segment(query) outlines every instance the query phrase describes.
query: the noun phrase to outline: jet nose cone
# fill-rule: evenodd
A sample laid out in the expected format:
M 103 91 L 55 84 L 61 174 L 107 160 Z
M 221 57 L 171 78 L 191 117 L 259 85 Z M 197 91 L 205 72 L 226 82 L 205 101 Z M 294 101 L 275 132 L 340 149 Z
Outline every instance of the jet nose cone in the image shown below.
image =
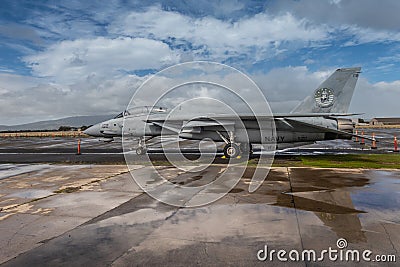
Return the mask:
M 94 125 L 90 127 L 83 131 L 85 134 L 96 137 L 102 136 L 102 133 L 100 131 L 100 126 L 101 125 L 97 124 L 95 125 Z

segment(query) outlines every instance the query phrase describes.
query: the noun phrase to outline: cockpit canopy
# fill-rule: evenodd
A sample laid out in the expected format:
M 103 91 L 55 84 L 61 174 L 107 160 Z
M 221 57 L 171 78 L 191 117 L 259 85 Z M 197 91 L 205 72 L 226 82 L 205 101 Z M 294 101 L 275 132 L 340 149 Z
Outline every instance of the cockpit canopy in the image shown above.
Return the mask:
M 115 115 L 114 119 L 121 118 L 123 117 L 123 113 L 122 112 L 120 113 L 116 116 Z
M 134 116 L 150 114 L 156 114 L 165 113 L 167 112 L 167 108 L 156 106 L 142 106 L 140 107 L 136 107 L 125 110 L 123 113 L 118 114 L 115 118 L 121 118 L 125 116 Z

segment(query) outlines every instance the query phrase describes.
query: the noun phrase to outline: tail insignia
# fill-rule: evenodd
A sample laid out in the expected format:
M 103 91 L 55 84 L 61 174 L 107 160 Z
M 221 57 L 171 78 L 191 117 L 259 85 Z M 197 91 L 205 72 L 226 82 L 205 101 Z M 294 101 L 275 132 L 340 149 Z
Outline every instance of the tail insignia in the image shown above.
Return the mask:
M 316 102 L 319 107 L 323 107 L 324 108 L 332 106 L 335 96 L 334 97 L 334 92 L 332 89 L 328 88 L 320 88 L 315 91 L 314 96 Z

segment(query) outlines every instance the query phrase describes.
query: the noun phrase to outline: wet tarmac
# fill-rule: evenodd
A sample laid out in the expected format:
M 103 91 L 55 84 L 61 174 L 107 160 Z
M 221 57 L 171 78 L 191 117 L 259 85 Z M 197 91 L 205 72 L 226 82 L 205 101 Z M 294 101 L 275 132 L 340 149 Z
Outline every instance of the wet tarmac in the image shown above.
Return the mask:
M 275 258 L 273 262 L 259 262 L 256 253 L 267 245 L 269 249 L 299 250 L 312 249 L 319 251 L 331 247 L 337 249 L 337 238 L 345 238 L 348 243 L 347 249 L 371 250 L 373 255 L 396 255 L 399 262 L 400 242 L 400 170 L 325 169 L 280 167 L 272 169 L 262 186 L 255 193 L 248 193 L 248 187 L 253 169 L 246 169 L 239 182 L 225 197 L 211 204 L 195 208 L 179 208 L 164 204 L 143 193 L 134 182 L 124 165 L 94 165 L 2 164 L 0 172 L 0 261 L 3 266 L 169 266 L 184 266 L 201 265 L 222 266 L 287 265 Z M 172 181 L 188 186 L 195 185 L 227 167 L 216 163 L 200 173 L 182 174 L 181 170 L 168 166 L 158 167 L 160 172 L 167 173 Z M 358 264 L 354 262 L 329 261 L 326 257 L 323 262 L 290 262 L 291 265 L 308 266 Z M 382 266 L 396 266 L 396 263 L 386 263 L 368 262 L 363 265 Z M 137 165 L 136 170 L 146 170 L 147 166 Z M 236 178 L 233 172 L 230 179 Z M 213 192 L 200 192 L 207 195 Z
M 124 164 L 125 160 L 123 155 L 121 138 L 117 138 L 112 142 L 105 142 L 97 138 L 81 138 L 81 155 L 77 155 L 78 138 L 58 137 L 53 138 L 49 137 L 35 137 L 31 138 L 0 138 L 0 163 L 85 163 Z M 324 141 L 305 146 L 277 151 L 276 156 L 282 157 L 301 155 L 343 154 L 384 153 L 392 153 L 393 149 L 393 135 L 400 135 L 399 129 L 365 129 L 365 135 L 370 136 L 374 132 L 378 141 L 378 149 L 373 150 L 368 140 L 364 146 L 353 140 L 340 140 Z M 160 147 L 159 140 L 155 140 L 150 144 L 149 151 L 150 157 L 154 160 L 165 160 L 164 152 L 175 153 L 173 149 L 163 151 Z M 182 151 L 187 157 L 192 159 L 198 157 L 199 153 L 197 141 L 186 141 L 181 142 Z M 259 153 L 259 148 L 255 145 L 255 158 Z M 223 143 L 219 148 L 219 156 L 223 155 L 222 151 Z M 139 162 L 142 159 L 138 157 Z

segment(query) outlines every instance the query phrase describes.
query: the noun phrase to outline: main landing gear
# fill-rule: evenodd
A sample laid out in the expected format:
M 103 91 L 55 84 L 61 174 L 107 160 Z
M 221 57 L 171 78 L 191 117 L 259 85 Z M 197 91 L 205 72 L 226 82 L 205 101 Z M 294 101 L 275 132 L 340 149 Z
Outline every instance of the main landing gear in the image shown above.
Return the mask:
M 240 145 L 234 142 L 234 136 L 233 132 L 228 132 L 229 136 L 229 139 L 224 136 L 219 132 L 217 130 L 217 132 L 221 138 L 222 139 L 223 139 L 226 144 L 223 151 L 226 158 L 235 158 L 239 156 L 244 153 L 249 155 L 250 157 L 253 153 L 252 149 L 252 145 L 248 143 L 241 143 Z
M 239 146 L 233 143 L 229 143 L 225 145 L 224 150 L 224 154 L 226 158 L 235 158 L 240 155 L 240 150 Z
M 233 143 L 229 143 L 225 145 L 224 150 L 224 156 L 227 158 L 235 158 L 241 155 L 242 154 L 248 154 L 250 158 L 253 153 L 252 149 L 252 145 L 247 143 L 243 143 L 238 146 L 237 144 Z

